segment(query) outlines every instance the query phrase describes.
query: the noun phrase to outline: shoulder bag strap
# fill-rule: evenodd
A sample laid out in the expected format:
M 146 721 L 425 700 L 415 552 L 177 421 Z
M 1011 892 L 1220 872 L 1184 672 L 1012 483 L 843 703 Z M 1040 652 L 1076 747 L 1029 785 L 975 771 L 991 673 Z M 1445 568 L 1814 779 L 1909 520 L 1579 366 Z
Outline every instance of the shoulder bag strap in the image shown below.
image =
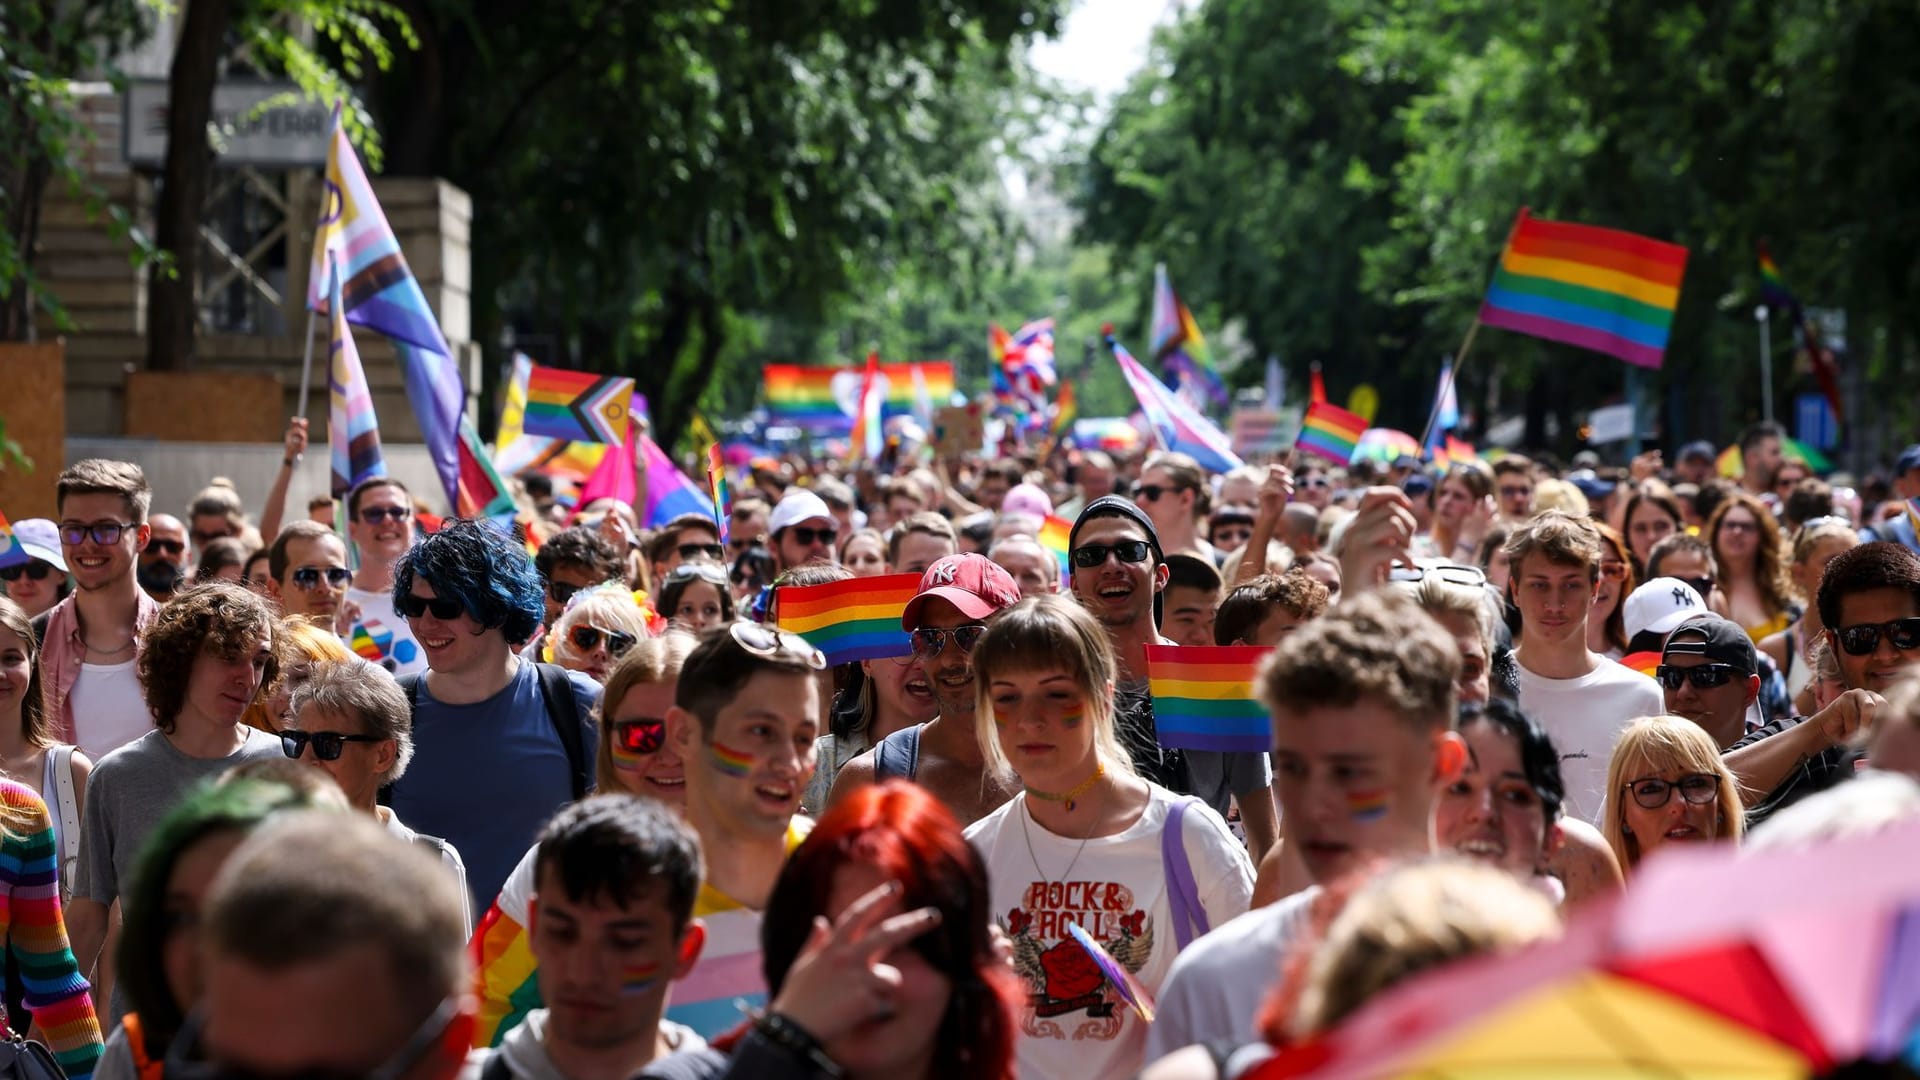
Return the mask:
M 419 688 L 424 675 L 417 673 L 395 675 L 395 680 L 405 695 L 408 703 L 411 719 L 417 717 L 419 698 Z M 392 784 L 382 785 L 376 795 L 378 805 L 392 807 Z
M 64 895 L 71 895 L 72 876 L 77 870 L 77 860 L 81 835 L 81 813 L 71 764 L 74 746 L 60 744 L 49 751 L 52 760 L 55 800 L 52 809 L 60 821 L 59 878 Z
M 1184 846 L 1183 828 L 1185 814 L 1191 805 L 1201 800 L 1188 796 L 1177 800 L 1171 808 L 1162 833 L 1162 856 L 1178 949 L 1183 950 L 1195 939 L 1207 933 L 1211 928 L 1204 908 L 1201 903 L 1188 856 Z
M 583 724 L 572 685 L 565 668 L 553 664 L 535 663 L 548 717 L 560 738 L 568 760 L 573 797 L 576 801 L 586 796 L 591 785 L 583 736 Z

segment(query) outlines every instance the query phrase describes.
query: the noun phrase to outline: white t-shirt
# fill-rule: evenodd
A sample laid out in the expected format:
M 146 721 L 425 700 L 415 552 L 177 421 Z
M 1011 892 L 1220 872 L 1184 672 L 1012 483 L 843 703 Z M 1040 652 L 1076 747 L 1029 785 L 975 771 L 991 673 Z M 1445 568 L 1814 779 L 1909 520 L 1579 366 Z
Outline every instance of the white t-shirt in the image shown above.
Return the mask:
M 1561 769 L 1566 790 L 1565 813 L 1584 820 L 1595 821 L 1604 805 L 1606 777 L 1611 753 L 1620 733 L 1636 719 L 1666 713 L 1662 691 L 1655 680 L 1621 664 L 1602 660 L 1591 673 L 1576 679 L 1547 679 L 1534 674 L 1518 663 L 1519 706 L 1547 731 L 1561 757 Z
M 133 659 L 119 664 L 103 665 L 84 663 L 70 694 L 75 733 L 74 743 L 96 763 L 108 753 L 154 730 L 154 719 L 142 692 Z
M 1133 1075 L 1142 1065 L 1149 1026 L 1128 1007 L 1065 928 L 1077 922 L 1152 994 L 1157 994 L 1173 965 L 1177 947 L 1161 845 L 1162 832 L 1177 795 L 1150 784 L 1150 801 L 1139 820 L 1121 834 L 1082 841 L 1055 835 L 1031 820 L 1023 797 L 1013 799 L 965 830 L 987 865 L 996 920 L 1011 938 L 1015 966 L 1029 991 L 1019 1009 L 1018 1074 L 1025 1080 Z M 1254 870 L 1244 849 L 1215 812 L 1196 801 L 1185 812 L 1181 839 L 1209 925 L 1216 927 L 1244 912 L 1251 900 Z
M 405 620 L 399 617 L 394 607 L 391 591 L 372 592 L 349 586 L 345 600 L 359 606 L 360 615 L 344 638 L 347 647 L 361 658 L 381 665 L 394 675 L 425 673 L 428 666 L 423 653 Z
M 1258 1041 L 1254 1019 L 1280 977 L 1287 954 L 1309 927 L 1312 904 L 1321 891 L 1317 885 L 1236 918 L 1197 941 L 1178 957 L 1159 997 L 1157 1019 L 1149 1030 L 1146 1061 L 1150 1063 L 1188 1045 L 1224 1039 L 1239 1047 Z

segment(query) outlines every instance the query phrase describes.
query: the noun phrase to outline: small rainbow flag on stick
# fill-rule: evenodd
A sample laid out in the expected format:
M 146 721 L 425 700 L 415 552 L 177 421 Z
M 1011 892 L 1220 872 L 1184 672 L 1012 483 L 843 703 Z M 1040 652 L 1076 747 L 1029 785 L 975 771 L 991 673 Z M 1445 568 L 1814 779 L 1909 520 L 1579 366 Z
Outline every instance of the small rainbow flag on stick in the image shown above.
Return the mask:
M 709 445 L 707 453 L 707 472 L 715 522 L 721 541 L 725 543 L 730 497 L 726 476 L 724 458 L 719 442 L 714 442 Z
M 905 606 L 918 591 L 920 574 L 897 574 L 805 586 L 783 586 L 776 590 L 777 627 L 798 634 L 824 653 L 830 665 L 902 656 L 910 652 L 909 636 L 901 624 Z
M 1146 654 L 1158 741 L 1163 747 L 1228 752 L 1266 752 L 1272 747 L 1272 723 L 1264 706 L 1255 697 L 1252 686 L 1260 663 L 1273 651 L 1271 647 L 1147 645 Z
M 1689 252 L 1684 247 L 1613 229 L 1533 219 L 1523 206 L 1502 255 L 1480 311 L 1479 322 L 1608 354 L 1634 365 L 1657 369 L 1661 366 Z
M 1350 463 L 1361 437 L 1367 429 L 1367 422 L 1356 414 L 1324 401 L 1316 401 L 1309 404 L 1295 448 L 1298 452 L 1311 454 L 1343 467 Z
M 1063 581 L 1072 573 L 1069 559 L 1072 522 L 1058 516 L 1048 515 L 1037 537 L 1041 545 L 1056 556 L 1060 563 Z

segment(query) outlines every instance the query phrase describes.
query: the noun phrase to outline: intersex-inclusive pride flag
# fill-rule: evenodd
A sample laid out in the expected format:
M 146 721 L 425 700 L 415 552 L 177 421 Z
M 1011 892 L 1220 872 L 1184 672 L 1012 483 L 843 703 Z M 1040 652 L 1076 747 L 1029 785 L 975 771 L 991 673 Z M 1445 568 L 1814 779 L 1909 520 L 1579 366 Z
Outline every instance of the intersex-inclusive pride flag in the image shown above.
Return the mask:
M 763 370 L 766 403 L 772 422 L 800 427 L 817 436 L 847 436 L 852 432 L 859 388 L 866 375 L 864 367 L 821 367 L 794 365 L 766 365 Z M 945 361 L 880 364 L 878 370 L 884 381 L 886 395 L 882 402 L 883 420 L 899 415 L 914 415 L 923 398 L 930 406 L 947 403 L 955 389 L 952 364 Z
M 1310 402 L 1295 447 L 1297 451 L 1313 455 L 1342 466 L 1349 464 L 1367 427 L 1367 422 L 1357 415 L 1323 400 Z
M 535 365 L 529 371 L 523 427 L 526 434 L 612 445 L 624 437 L 634 388 L 634 379 Z
M 330 286 L 329 347 L 329 417 L 328 434 L 331 474 L 331 493 L 335 499 L 342 499 L 360 482 L 386 474 L 377 421 L 370 391 L 342 302 L 340 275 L 336 266 Z
M 1112 351 L 1125 379 L 1165 449 L 1184 453 L 1194 458 L 1202 468 L 1214 472 L 1226 472 L 1244 463 L 1232 449 L 1231 440 L 1216 426 L 1149 372 L 1117 342 L 1112 342 Z
M 1613 229 L 1535 219 L 1523 207 L 1490 285 L 1478 318 L 1481 323 L 1598 351 L 1644 368 L 1661 367 L 1688 254 L 1684 247 Z
M 824 653 L 830 665 L 903 656 L 910 654 L 909 636 L 901 624 L 905 606 L 918 591 L 920 575 L 911 573 L 852 579 L 811 586 L 781 586 L 776 591 L 777 628 L 798 634 Z
M 1256 698 L 1252 688 L 1260 664 L 1274 649 L 1260 646 L 1196 646 L 1146 645 L 1146 656 L 1158 743 L 1164 747 L 1212 751 L 1265 753 L 1272 748 L 1272 724 L 1265 708 Z
M 609 444 L 581 442 L 527 434 L 524 429 L 528 387 L 534 365 L 524 354 L 515 353 L 497 432 L 493 464 L 500 473 L 510 475 L 529 469 L 582 482 L 593 473 L 609 450 Z

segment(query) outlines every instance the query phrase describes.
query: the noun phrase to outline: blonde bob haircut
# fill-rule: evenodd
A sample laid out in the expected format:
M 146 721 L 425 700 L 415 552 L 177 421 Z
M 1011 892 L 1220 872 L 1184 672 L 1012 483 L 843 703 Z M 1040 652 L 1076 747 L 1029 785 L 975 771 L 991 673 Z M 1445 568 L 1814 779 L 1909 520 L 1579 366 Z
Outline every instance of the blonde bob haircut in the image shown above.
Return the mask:
M 603 792 L 610 785 L 617 785 L 620 774 L 613 766 L 610 752 L 614 726 L 612 719 L 629 693 L 641 685 L 676 684 L 685 660 L 697 643 L 695 636 L 679 631 L 670 631 L 658 637 L 640 640 L 618 661 L 608 675 L 597 710 L 598 720 L 596 766 Z
M 1018 777 L 1001 748 L 991 695 L 992 680 L 1003 675 L 1058 671 L 1069 676 L 1085 696 L 1085 720 L 1092 728 L 1096 756 L 1109 772 L 1134 775 L 1131 757 L 1119 741 L 1115 729 L 1114 694 L 1117 666 L 1107 632 L 1078 602 L 1066 596 L 1048 595 L 1027 598 L 994 616 L 970 654 L 977 685 L 976 734 L 989 772 L 1009 781 Z
M 564 664 L 570 661 L 578 662 L 581 658 L 570 641 L 569 633 L 573 626 L 581 623 L 604 630 L 624 632 L 641 641 L 652 637 L 643 613 L 629 590 L 623 585 L 615 583 L 596 587 L 572 602 L 564 613 L 555 621 L 552 640 L 555 661 Z
M 1665 772 L 1698 773 L 1716 776 L 1718 790 L 1716 839 L 1738 842 L 1745 832 L 1745 814 L 1738 783 L 1723 761 L 1719 747 L 1697 724 L 1683 718 L 1663 715 L 1636 719 L 1618 738 L 1608 766 L 1606 796 L 1608 810 L 1601 830 L 1624 870 L 1631 871 L 1641 855 L 1638 843 L 1625 826 L 1626 801 L 1632 798 L 1625 787 L 1634 781 Z M 1679 798 L 1677 790 L 1670 797 Z

